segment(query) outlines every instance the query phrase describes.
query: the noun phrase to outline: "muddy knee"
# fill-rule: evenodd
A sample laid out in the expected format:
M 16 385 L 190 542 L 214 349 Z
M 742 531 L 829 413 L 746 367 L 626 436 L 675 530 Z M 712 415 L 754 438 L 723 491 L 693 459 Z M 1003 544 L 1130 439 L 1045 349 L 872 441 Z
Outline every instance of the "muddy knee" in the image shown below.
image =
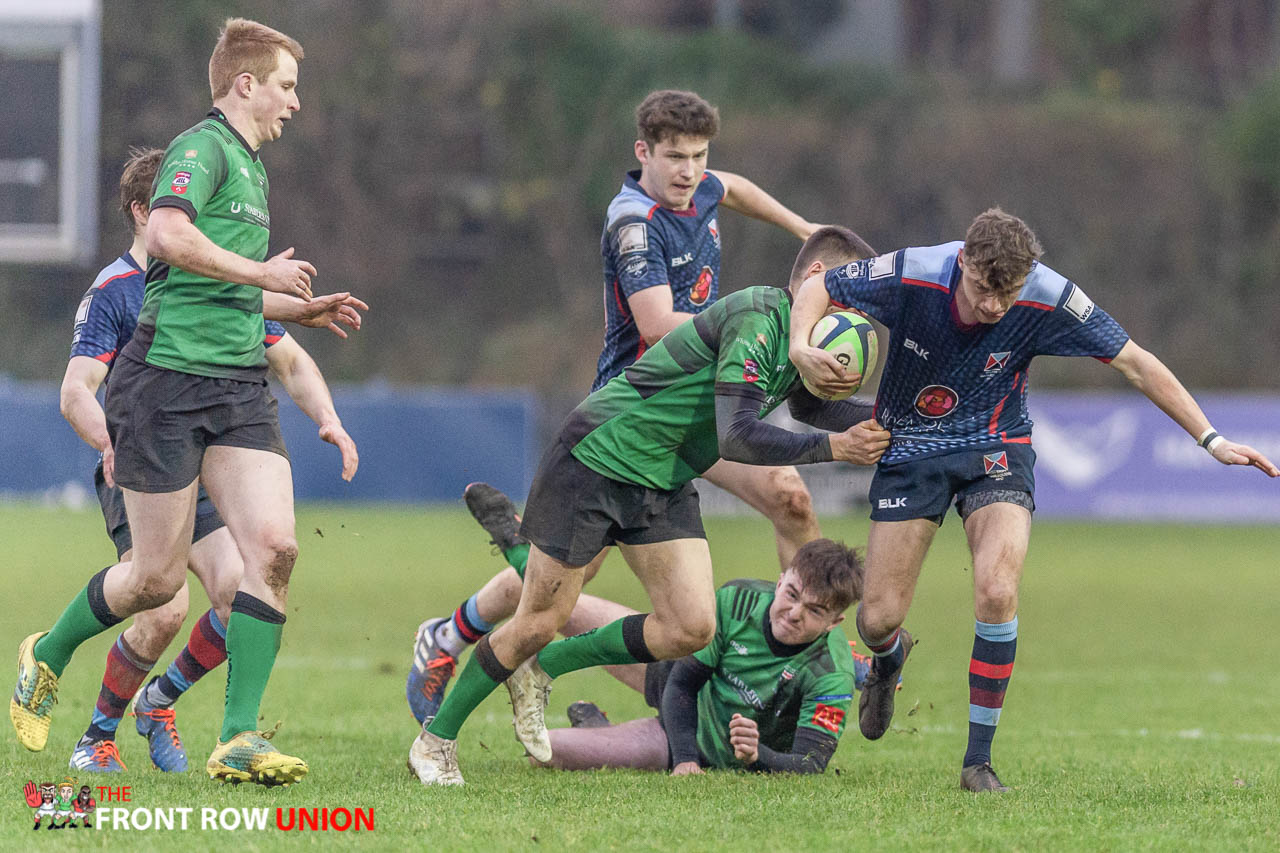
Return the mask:
M 276 594 L 282 597 L 287 593 L 289 580 L 298 555 L 297 540 L 291 536 L 277 538 L 269 543 L 266 550 L 266 558 L 263 570 L 263 583 Z
M 798 473 L 793 468 L 782 468 L 770 472 L 769 485 L 773 512 L 772 517 L 775 522 L 784 525 L 804 525 L 814 519 L 814 513 L 812 499 L 806 485 Z

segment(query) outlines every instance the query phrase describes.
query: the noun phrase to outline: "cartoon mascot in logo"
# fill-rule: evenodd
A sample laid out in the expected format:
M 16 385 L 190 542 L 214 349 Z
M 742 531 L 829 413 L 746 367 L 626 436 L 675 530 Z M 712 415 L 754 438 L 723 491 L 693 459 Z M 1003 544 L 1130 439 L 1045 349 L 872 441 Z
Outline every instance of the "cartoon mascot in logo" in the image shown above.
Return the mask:
M 23 791 L 27 805 L 35 810 L 33 830 L 38 830 L 43 822 L 47 829 L 54 829 L 53 821 L 57 808 L 55 804 L 56 786 L 51 782 L 42 783 L 38 786 L 34 781 L 28 781 L 25 785 Z
M 90 785 L 82 785 L 79 791 L 79 795 L 73 803 L 73 816 L 70 826 L 75 827 L 78 820 L 80 825 L 90 829 L 93 825 L 92 820 L 93 814 L 96 809 L 96 800 L 92 797 Z
M 70 824 L 73 811 L 73 803 L 76 796 L 76 780 L 66 776 L 63 782 L 58 785 L 57 790 L 55 824 L 56 828 L 65 828 Z

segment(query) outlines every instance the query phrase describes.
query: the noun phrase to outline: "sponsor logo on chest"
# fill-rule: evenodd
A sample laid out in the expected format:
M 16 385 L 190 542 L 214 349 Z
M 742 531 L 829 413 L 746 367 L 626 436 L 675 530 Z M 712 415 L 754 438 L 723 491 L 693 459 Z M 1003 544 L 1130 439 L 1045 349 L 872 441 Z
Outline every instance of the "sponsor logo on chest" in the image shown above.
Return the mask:
M 927 361 L 929 353 L 922 345 L 907 337 L 904 341 L 904 346 L 917 354 L 918 356 Z
M 266 210 L 246 202 L 232 201 L 229 208 L 232 215 L 245 221 L 250 221 L 265 227 L 269 227 L 269 215 Z
M 990 374 L 1002 371 L 1007 365 L 1011 352 L 1005 351 L 1006 352 L 989 353 L 983 372 L 984 374 Z

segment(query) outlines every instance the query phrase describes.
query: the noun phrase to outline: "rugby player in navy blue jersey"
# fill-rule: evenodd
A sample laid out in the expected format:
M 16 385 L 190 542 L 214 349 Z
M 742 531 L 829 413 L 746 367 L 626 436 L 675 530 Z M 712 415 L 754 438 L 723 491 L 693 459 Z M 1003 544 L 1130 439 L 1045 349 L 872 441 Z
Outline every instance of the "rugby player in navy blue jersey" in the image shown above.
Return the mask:
M 608 207 L 601 242 L 604 279 L 605 335 L 592 392 L 619 374 L 665 334 L 715 302 L 718 293 L 722 241 L 717 218 L 721 206 L 780 227 L 803 241 L 818 227 L 788 209 L 753 182 L 735 173 L 706 170 L 710 142 L 719 132 L 718 110 L 693 92 L 663 90 L 650 93 L 636 109 L 638 137 L 633 148 L 641 169 L 627 173 L 620 189 Z M 519 598 L 527 547 L 518 541 L 513 551 L 498 528 L 514 527 L 505 499 L 488 501 L 485 493 L 467 493 L 468 506 L 503 549 L 514 570 L 500 573 L 448 617 L 429 620 L 420 625 L 406 687 L 408 702 L 419 721 L 436 712 L 460 652 L 513 613 Z M 779 563 L 785 570 L 800 546 L 822 535 L 807 488 L 794 466 L 754 466 L 722 459 L 702 476 L 767 516 L 774 526 Z
M 71 767 L 92 772 L 116 772 L 126 769 L 116 746 L 115 734 L 129 700 L 138 694 L 134 710 L 137 731 L 148 740 L 151 762 L 163 771 L 186 771 L 188 759 L 176 725 L 175 702 L 194 682 L 226 659 L 225 626 L 244 565 L 233 539 L 204 490 L 200 489 L 187 566 L 203 584 L 213 606 L 197 622 L 186 647 L 165 672 L 139 693 L 145 677 L 182 626 L 188 608 L 188 588 L 185 582 L 169 603 L 138 614 L 109 650 L 101 687 L 88 728 L 72 752 Z M 133 234 L 132 247 L 100 272 L 82 298 L 76 316 L 70 357 L 60 392 L 62 413 L 84 441 L 102 453 L 93 475 L 107 530 L 123 563 L 131 559 L 133 543 L 122 494 L 114 481 L 114 454 L 97 391 L 111 376 L 118 354 L 133 336 L 145 292 L 145 232 L 151 188 L 164 154 L 160 149 L 134 149 L 120 179 L 120 208 Z M 318 423 L 330 425 L 323 437 L 340 448 L 345 469 L 354 472 L 358 459 L 355 444 L 340 426 L 325 381 L 314 361 L 278 321 L 265 320 L 264 337 L 269 367 L 300 407 Z M 359 327 L 361 302 L 340 293 L 291 307 L 290 316 L 314 327 L 339 323 Z
M 970 667 L 969 743 L 962 762 L 961 787 L 973 791 L 1007 791 L 991 767 L 991 746 L 1013 666 L 1018 628 L 1018 593 L 1034 507 L 1032 424 L 1026 405 L 1029 363 L 1037 355 L 1090 356 L 1113 366 L 1222 464 L 1254 466 L 1275 478 L 1280 470 L 1258 451 L 1220 436 L 1189 393 L 1163 363 L 1133 342 L 1123 328 L 1071 281 L 1038 262 L 1042 247 L 1023 221 L 993 207 L 973 220 L 963 242 L 900 250 L 812 276 L 800 288 L 791 317 L 790 357 L 803 376 L 824 393 L 837 393 L 854 381 L 829 354 L 807 345 L 812 328 L 831 304 L 852 307 L 887 325 L 892 335 L 874 415 L 892 437 L 871 485 L 872 519 L 866 557 L 864 594 L 855 624 L 875 659 L 859 702 L 859 727 L 866 738 L 877 739 L 888 729 L 893 713 L 894 686 L 913 644 L 902 628 L 926 552 L 953 499 L 963 523 L 974 563 L 976 633 Z

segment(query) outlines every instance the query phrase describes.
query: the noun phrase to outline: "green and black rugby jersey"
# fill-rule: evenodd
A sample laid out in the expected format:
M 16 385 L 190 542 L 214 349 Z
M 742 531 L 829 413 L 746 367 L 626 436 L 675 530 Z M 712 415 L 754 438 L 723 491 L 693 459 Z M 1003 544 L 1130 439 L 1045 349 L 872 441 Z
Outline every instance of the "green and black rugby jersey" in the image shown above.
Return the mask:
M 759 286 L 732 293 L 667 334 L 625 370 L 587 398 L 573 411 L 561 434 L 578 460 L 604 477 L 669 491 L 701 475 L 719 459 L 714 396 L 718 394 L 765 394 L 758 415 L 762 418 L 778 406 L 798 383 L 797 371 L 788 359 L 791 298 L 785 289 Z
M 692 656 L 715 671 L 698 695 L 697 745 L 702 754 L 714 768 L 740 768 L 729 740 L 729 723 L 734 713 L 756 720 L 761 743 L 778 752 L 790 752 L 798 726 L 805 726 L 839 739 L 850 707 L 855 683 L 854 664 L 847 637 L 838 625 L 806 646 L 788 646 L 774 638 L 768 622 L 768 610 L 775 597 L 775 584 L 764 580 L 745 579 L 728 582 L 717 591 L 717 628 L 712 642 Z
M 210 377 L 258 380 L 265 376 L 266 364 L 263 342 L 262 290 L 256 287 L 213 280 L 152 259 L 147 272 L 146 292 L 130 355 L 154 366 Z M 257 155 L 217 109 L 198 124 L 182 133 L 170 144 L 152 190 L 151 208 L 176 207 L 184 211 L 204 235 L 218 246 L 255 261 L 266 258 L 270 226 L 267 202 L 269 186 L 265 170 Z

